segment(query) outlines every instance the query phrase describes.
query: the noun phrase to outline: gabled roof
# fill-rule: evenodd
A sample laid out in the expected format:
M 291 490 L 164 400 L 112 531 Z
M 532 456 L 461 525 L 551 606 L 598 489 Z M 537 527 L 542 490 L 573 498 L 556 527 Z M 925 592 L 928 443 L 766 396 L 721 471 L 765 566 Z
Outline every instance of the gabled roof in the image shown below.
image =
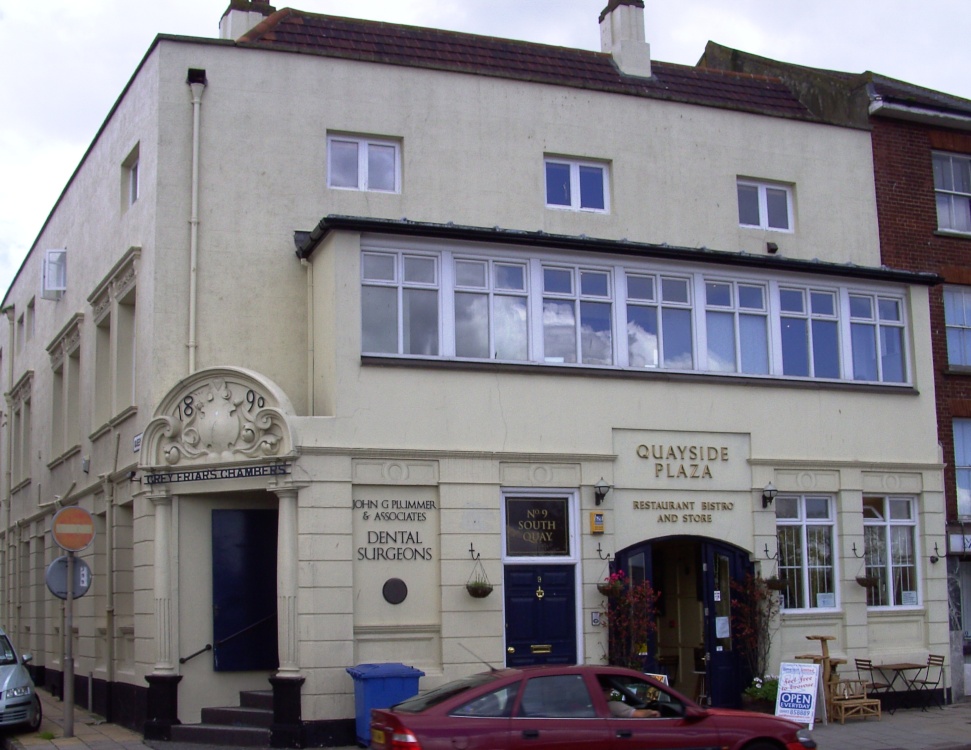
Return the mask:
M 308 13 L 287 8 L 274 13 L 236 42 L 240 45 L 306 53 L 338 58 L 504 78 L 746 111 L 773 116 L 816 120 L 781 80 L 771 77 L 712 70 L 653 61 L 651 79 L 622 75 L 609 54 L 449 31 Z

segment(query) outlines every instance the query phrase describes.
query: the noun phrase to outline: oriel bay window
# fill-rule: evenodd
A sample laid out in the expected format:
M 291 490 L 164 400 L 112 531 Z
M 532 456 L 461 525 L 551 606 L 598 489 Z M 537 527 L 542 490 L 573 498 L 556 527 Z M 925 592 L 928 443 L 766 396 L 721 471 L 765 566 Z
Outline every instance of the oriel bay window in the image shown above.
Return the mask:
M 918 605 L 915 535 L 916 525 L 914 499 L 903 497 L 863 496 L 865 566 L 867 578 L 876 583 L 867 587 L 867 606 L 897 607 Z
M 785 581 L 782 603 L 783 609 L 824 609 L 836 607 L 834 562 L 833 558 L 834 540 L 834 517 L 831 498 L 827 496 L 799 495 L 779 496 L 775 500 L 777 529 L 779 577 Z
M 455 248 L 436 242 L 407 241 L 414 249 L 393 246 L 388 238 L 373 238 L 362 251 L 362 354 L 643 370 L 664 370 L 781 378 L 898 384 L 910 383 L 907 350 L 906 287 L 873 282 L 871 291 L 855 279 L 852 287 L 827 279 L 827 284 L 800 283 L 797 274 L 780 279 L 767 270 L 732 273 L 713 268 L 626 258 L 593 258 L 563 253 L 540 257 L 524 255 L 520 249 L 495 250 L 467 243 Z

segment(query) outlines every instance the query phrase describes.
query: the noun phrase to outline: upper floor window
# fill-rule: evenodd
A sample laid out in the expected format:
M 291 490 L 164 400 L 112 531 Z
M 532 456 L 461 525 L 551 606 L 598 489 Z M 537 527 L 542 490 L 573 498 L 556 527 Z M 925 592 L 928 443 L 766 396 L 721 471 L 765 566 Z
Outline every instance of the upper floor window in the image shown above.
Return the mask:
M 546 206 L 576 210 L 604 212 L 609 211 L 609 198 L 607 184 L 607 166 L 602 163 L 547 157 L 545 161 L 546 191 Z
M 786 583 L 782 603 L 784 609 L 836 608 L 834 561 L 834 517 L 831 497 L 806 495 L 788 496 L 779 495 L 775 500 L 779 565 L 779 575 Z
M 778 184 L 738 179 L 737 186 L 739 224 L 743 226 L 782 231 L 792 231 L 792 191 L 790 187 Z
M 948 359 L 949 365 L 966 366 L 971 366 L 971 287 L 946 287 L 944 291 L 944 304 Z
M 140 171 L 139 167 L 140 161 L 139 151 L 140 149 L 138 143 L 125 159 L 122 164 L 122 178 L 121 182 L 122 204 L 122 212 L 132 205 L 138 200 L 140 193 Z
M 907 356 L 906 289 L 888 285 L 850 286 L 796 283 L 796 276 L 781 280 L 765 272 L 736 274 L 666 262 L 653 263 L 629 258 L 585 258 L 581 264 L 575 256 L 551 254 L 525 258 L 518 251 L 449 249 L 424 242 L 407 241 L 373 238 L 362 252 L 362 353 L 554 364 L 727 373 L 745 375 L 893 383 L 910 383 Z
M 954 419 L 952 423 L 954 444 L 954 459 L 956 472 L 957 494 L 957 514 L 962 517 L 971 517 L 971 419 Z
M 971 233 L 971 157 L 940 153 L 934 153 L 933 158 L 933 171 L 939 229 L 967 233 Z
M 74 316 L 70 322 L 47 348 L 51 361 L 53 377 L 51 420 L 51 457 L 57 458 L 81 443 L 81 392 L 80 383 L 81 361 L 81 324 L 84 317 L 79 314 Z
M 394 141 L 355 136 L 328 136 L 328 186 L 334 188 L 395 193 L 400 192 L 400 144 Z
M 867 587 L 867 606 L 918 606 L 916 557 L 915 546 L 916 516 L 913 499 L 909 498 L 874 496 L 863 496 L 865 569 L 867 577 L 876 580 L 878 584 Z

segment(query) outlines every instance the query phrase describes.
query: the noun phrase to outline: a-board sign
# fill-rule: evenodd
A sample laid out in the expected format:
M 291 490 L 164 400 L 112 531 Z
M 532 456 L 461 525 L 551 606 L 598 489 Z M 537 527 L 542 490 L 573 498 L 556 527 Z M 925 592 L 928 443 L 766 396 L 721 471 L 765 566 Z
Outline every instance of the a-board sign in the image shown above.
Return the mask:
M 89 512 L 79 506 L 73 506 L 60 509 L 54 516 L 51 525 L 52 534 L 56 544 L 67 552 L 77 552 L 86 548 L 93 540 L 95 532 L 93 518 Z
M 53 595 L 61 599 L 67 599 L 68 589 L 68 555 L 57 557 L 48 567 L 45 576 L 48 588 Z M 73 574 L 74 584 L 71 598 L 78 598 L 84 596 L 90 588 L 92 577 L 90 568 L 84 560 L 76 557 L 73 562 Z
M 797 722 L 808 725 L 809 730 L 813 728 L 819 682 L 819 664 L 781 663 L 780 670 L 775 715 L 789 718 Z

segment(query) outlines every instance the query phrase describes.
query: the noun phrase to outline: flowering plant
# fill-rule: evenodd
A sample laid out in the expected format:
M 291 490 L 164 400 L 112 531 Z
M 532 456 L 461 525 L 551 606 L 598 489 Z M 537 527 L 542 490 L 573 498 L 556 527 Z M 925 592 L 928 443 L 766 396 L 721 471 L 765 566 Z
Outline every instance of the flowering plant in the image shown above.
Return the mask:
M 600 583 L 598 583 L 598 590 L 606 596 L 616 596 L 621 594 L 627 586 L 626 574 L 623 570 L 619 570 L 611 573 Z
M 657 629 L 656 619 L 658 594 L 647 580 L 638 583 L 628 579 L 623 570 L 617 570 L 597 586 L 608 598 L 608 611 L 601 613 L 601 624 L 608 628 L 608 662 L 613 665 L 635 668 L 643 671 L 645 657 L 652 637 Z M 616 593 L 608 594 L 604 587 L 615 587 Z
M 744 690 L 744 694 L 755 700 L 775 703 L 778 691 L 778 678 L 770 675 L 766 675 L 763 677 L 755 677 L 749 686 Z

